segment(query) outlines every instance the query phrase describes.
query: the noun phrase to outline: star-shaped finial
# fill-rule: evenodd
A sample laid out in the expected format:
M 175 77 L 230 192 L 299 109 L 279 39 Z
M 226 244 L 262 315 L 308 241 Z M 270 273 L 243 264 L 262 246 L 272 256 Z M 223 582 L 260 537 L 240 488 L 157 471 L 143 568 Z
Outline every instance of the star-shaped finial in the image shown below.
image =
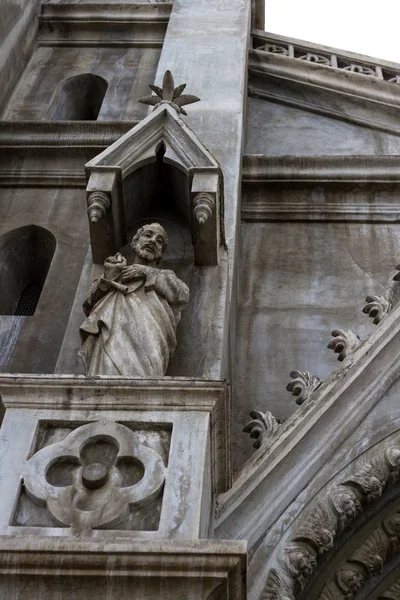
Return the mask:
M 150 89 L 154 91 L 157 95 L 156 96 L 152 95 L 144 96 L 137 101 L 144 104 L 155 106 L 153 107 L 156 108 L 162 104 L 168 104 L 174 108 L 179 114 L 187 115 L 186 111 L 181 107 L 185 105 L 200 101 L 200 98 L 194 95 L 182 93 L 186 86 L 186 84 L 182 84 L 175 88 L 174 80 L 171 73 L 168 69 L 164 74 L 162 88 L 154 85 L 149 85 Z

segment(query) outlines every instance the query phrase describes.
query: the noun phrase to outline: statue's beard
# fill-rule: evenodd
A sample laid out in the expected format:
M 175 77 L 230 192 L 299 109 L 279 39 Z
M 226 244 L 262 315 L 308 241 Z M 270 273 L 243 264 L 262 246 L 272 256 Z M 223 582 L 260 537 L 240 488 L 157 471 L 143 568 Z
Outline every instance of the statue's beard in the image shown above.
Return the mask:
M 158 261 L 161 257 L 157 251 L 152 249 L 148 247 L 141 247 L 136 249 L 136 252 L 140 258 L 147 260 L 151 262 L 156 261 Z

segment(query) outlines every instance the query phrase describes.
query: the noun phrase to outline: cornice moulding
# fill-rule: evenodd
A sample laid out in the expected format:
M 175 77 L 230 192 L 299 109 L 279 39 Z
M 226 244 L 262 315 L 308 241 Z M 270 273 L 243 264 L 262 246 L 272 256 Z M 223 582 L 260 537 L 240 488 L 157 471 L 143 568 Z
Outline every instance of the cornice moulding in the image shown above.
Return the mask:
M 18 148 L 55 147 L 59 148 L 94 147 L 104 148 L 113 143 L 136 125 L 140 121 L 54 121 L 50 122 L 32 121 L 0 121 L 0 153 L 3 148 Z
M 33 170 L 24 169 L 20 171 L 9 169 L 0 169 L 0 187 L 55 187 L 82 188 L 86 188 L 86 178 L 83 170 L 78 170 L 74 171 L 70 170 Z
M 400 86 L 380 79 L 327 66 L 258 50 L 250 50 L 249 67 L 251 73 L 268 76 L 276 79 L 293 81 L 309 87 L 327 89 L 345 95 L 369 101 L 377 105 L 389 106 L 398 108 L 400 104 Z
M 242 219 L 246 221 L 284 220 L 293 221 L 299 220 L 375 222 L 396 222 L 400 220 L 399 188 L 400 184 L 400 162 L 397 156 L 284 156 L 278 157 L 259 155 L 245 155 L 243 160 L 242 183 L 243 188 L 242 203 Z M 320 187 L 319 194 L 314 195 L 311 188 Z M 300 183 L 302 192 L 297 191 Z M 362 193 L 365 188 L 369 193 Z
M 40 19 L 41 23 L 57 21 L 72 22 L 107 22 L 107 24 L 126 22 L 168 22 L 173 4 L 168 2 L 162 3 L 106 4 L 102 3 L 84 4 L 86 3 L 78 4 L 64 3 L 52 4 L 42 3 Z
M 152 541 L 131 539 L 127 541 L 120 539 L 110 542 L 98 540 L 85 541 L 54 537 L 32 536 L 28 539 L 24 536 L 0 536 L 0 569 L 2 573 L 23 573 L 32 574 L 32 570 L 40 565 L 48 571 L 57 570 L 57 576 L 61 573 L 73 575 L 78 571 L 82 574 L 93 574 L 93 569 L 108 572 L 111 555 L 114 560 L 113 572 L 131 576 L 136 574 L 143 576 L 143 563 L 145 559 L 153 577 L 165 576 L 165 566 L 179 568 L 179 572 L 186 572 L 186 576 L 193 576 L 193 570 L 197 573 L 207 572 L 211 574 L 216 571 L 223 572 L 232 569 L 246 570 L 246 557 L 247 543 L 243 541 L 195 540 L 191 541 L 161 540 Z
M 315 53 L 332 54 L 356 63 L 364 63 L 380 67 L 389 70 L 400 71 L 400 64 L 394 62 L 376 58 L 349 51 L 307 41 L 268 32 L 260 29 L 254 28 L 251 33 L 256 45 L 266 44 L 270 42 L 278 44 L 291 45 L 301 49 Z
M 161 379 L 139 379 L 99 376 L 95 378 L 69 375 L 50 375 L 0 374 L 0 391 L 7 392 L 3 397 L 3 403 L 6 408 L 53 408 L 58 406 L 53 394 L 57 394 L 60 406 L 64 408 L 66 399 L 72 408 L 98 409 L 100 405 L 108 409 L 111 403 L 120 410 L 143 410 L 147 408 L 153 410 L 158 406 L 157 410 L 180 410 L 184 407 L 194 410 L 208 410 L 221 401 L 225 407 L 229 401 L 229 392 L 228 385 L 225 380 L 216 381 L 179 377 L 165 377 Z M 162 396 L 163 400 L 162 406 L 155 396 Z M 116 406 L 116 396 L 121 397 Z M 90 395 L 86 396 L 89 390 Z
M 42 4 L 42 11 L 39 18 L 40 30 L 38 41 L 39 46 L 94 46 L 153 47 L 161 47 L 172 8 L 172 3 L 122 4 L 79 4 L 62 3 L 58 4 Z M 107 32 L 105 35 L 104 28 L 107 23 Z
M 271 182 L 309 182 L 313 183 L 324 182 L 340 182 L 363 183 L 371 182 L 382 183 L 400 183 L 400 158 L 396 156 L 370 156 L 366 155 L 320 156 L 284 156 L 244 155 L 243 162 L 242 181 L 246 183 Z

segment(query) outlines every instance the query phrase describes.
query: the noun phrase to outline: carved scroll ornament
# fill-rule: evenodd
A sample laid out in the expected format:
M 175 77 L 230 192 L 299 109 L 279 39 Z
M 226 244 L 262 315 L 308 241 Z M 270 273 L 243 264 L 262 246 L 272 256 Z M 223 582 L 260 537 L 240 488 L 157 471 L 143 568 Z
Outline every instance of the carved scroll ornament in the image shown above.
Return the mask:
M 256 449 L 260 448 L 267 437 L 271 437 L 280 427 L 280 422 L 269 410 L 265 413 L 253 409 L 250 413 L 252 420 L 245 425 L 242 432 L 249 433 L 251 438 L 255 439 L 253 446 Z
M 386 314 L 388 314 L 392 309 L 392 303 L 383 296 L 367 296 L 365 300 L 367 303 L 363 309 L 363 313 L 368 314 L 369 317 L 373 319 L 373 324 L 379 324 Z
M 292 395 L 296 397 L 296 403 L 299 405 L 303 404 L 319 386 L 321 384 L 321 380 L 316 376 L 307 371 L 303 372 L 299 371 L 292 371 L 289 376 L 293 379 L 286 385 L 286 390 L 292 393 Z
M 342 361 L 348 356 L 354 352 L 361 342 L 359 336 L 354 333 L 350 330 L 346 329 L 340 329 L 332 331 L 333 339 L 329 342 L 327 347 L 333 351 L 338 354 L 338 360 Z
M 29 496 L 37 503 L 46 505 L 56 523 L 80 530 L 109 525 L 124 519 L 129 513 L 130 507 L 139 506 L 152 500 L 161 493 L 164 483 L 166 471 L 162 458 L 155 450 L 140 443 L 137 435 L 127 427 L 110 421 L 102 421 L 78 427 L 62 441 L 45 447 L 34 454 L 27 462 L 24 477 L 24 485 Z

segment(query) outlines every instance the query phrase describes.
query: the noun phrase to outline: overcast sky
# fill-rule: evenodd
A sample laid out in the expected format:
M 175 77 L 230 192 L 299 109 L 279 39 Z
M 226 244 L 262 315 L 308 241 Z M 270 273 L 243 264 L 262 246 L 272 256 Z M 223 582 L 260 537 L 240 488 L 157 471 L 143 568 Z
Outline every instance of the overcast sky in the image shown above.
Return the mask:
M 400 63 L 400 0 L 334 0 L 330 2 L 321 0 L 266 0 L 266 31 L 330 46 Z

